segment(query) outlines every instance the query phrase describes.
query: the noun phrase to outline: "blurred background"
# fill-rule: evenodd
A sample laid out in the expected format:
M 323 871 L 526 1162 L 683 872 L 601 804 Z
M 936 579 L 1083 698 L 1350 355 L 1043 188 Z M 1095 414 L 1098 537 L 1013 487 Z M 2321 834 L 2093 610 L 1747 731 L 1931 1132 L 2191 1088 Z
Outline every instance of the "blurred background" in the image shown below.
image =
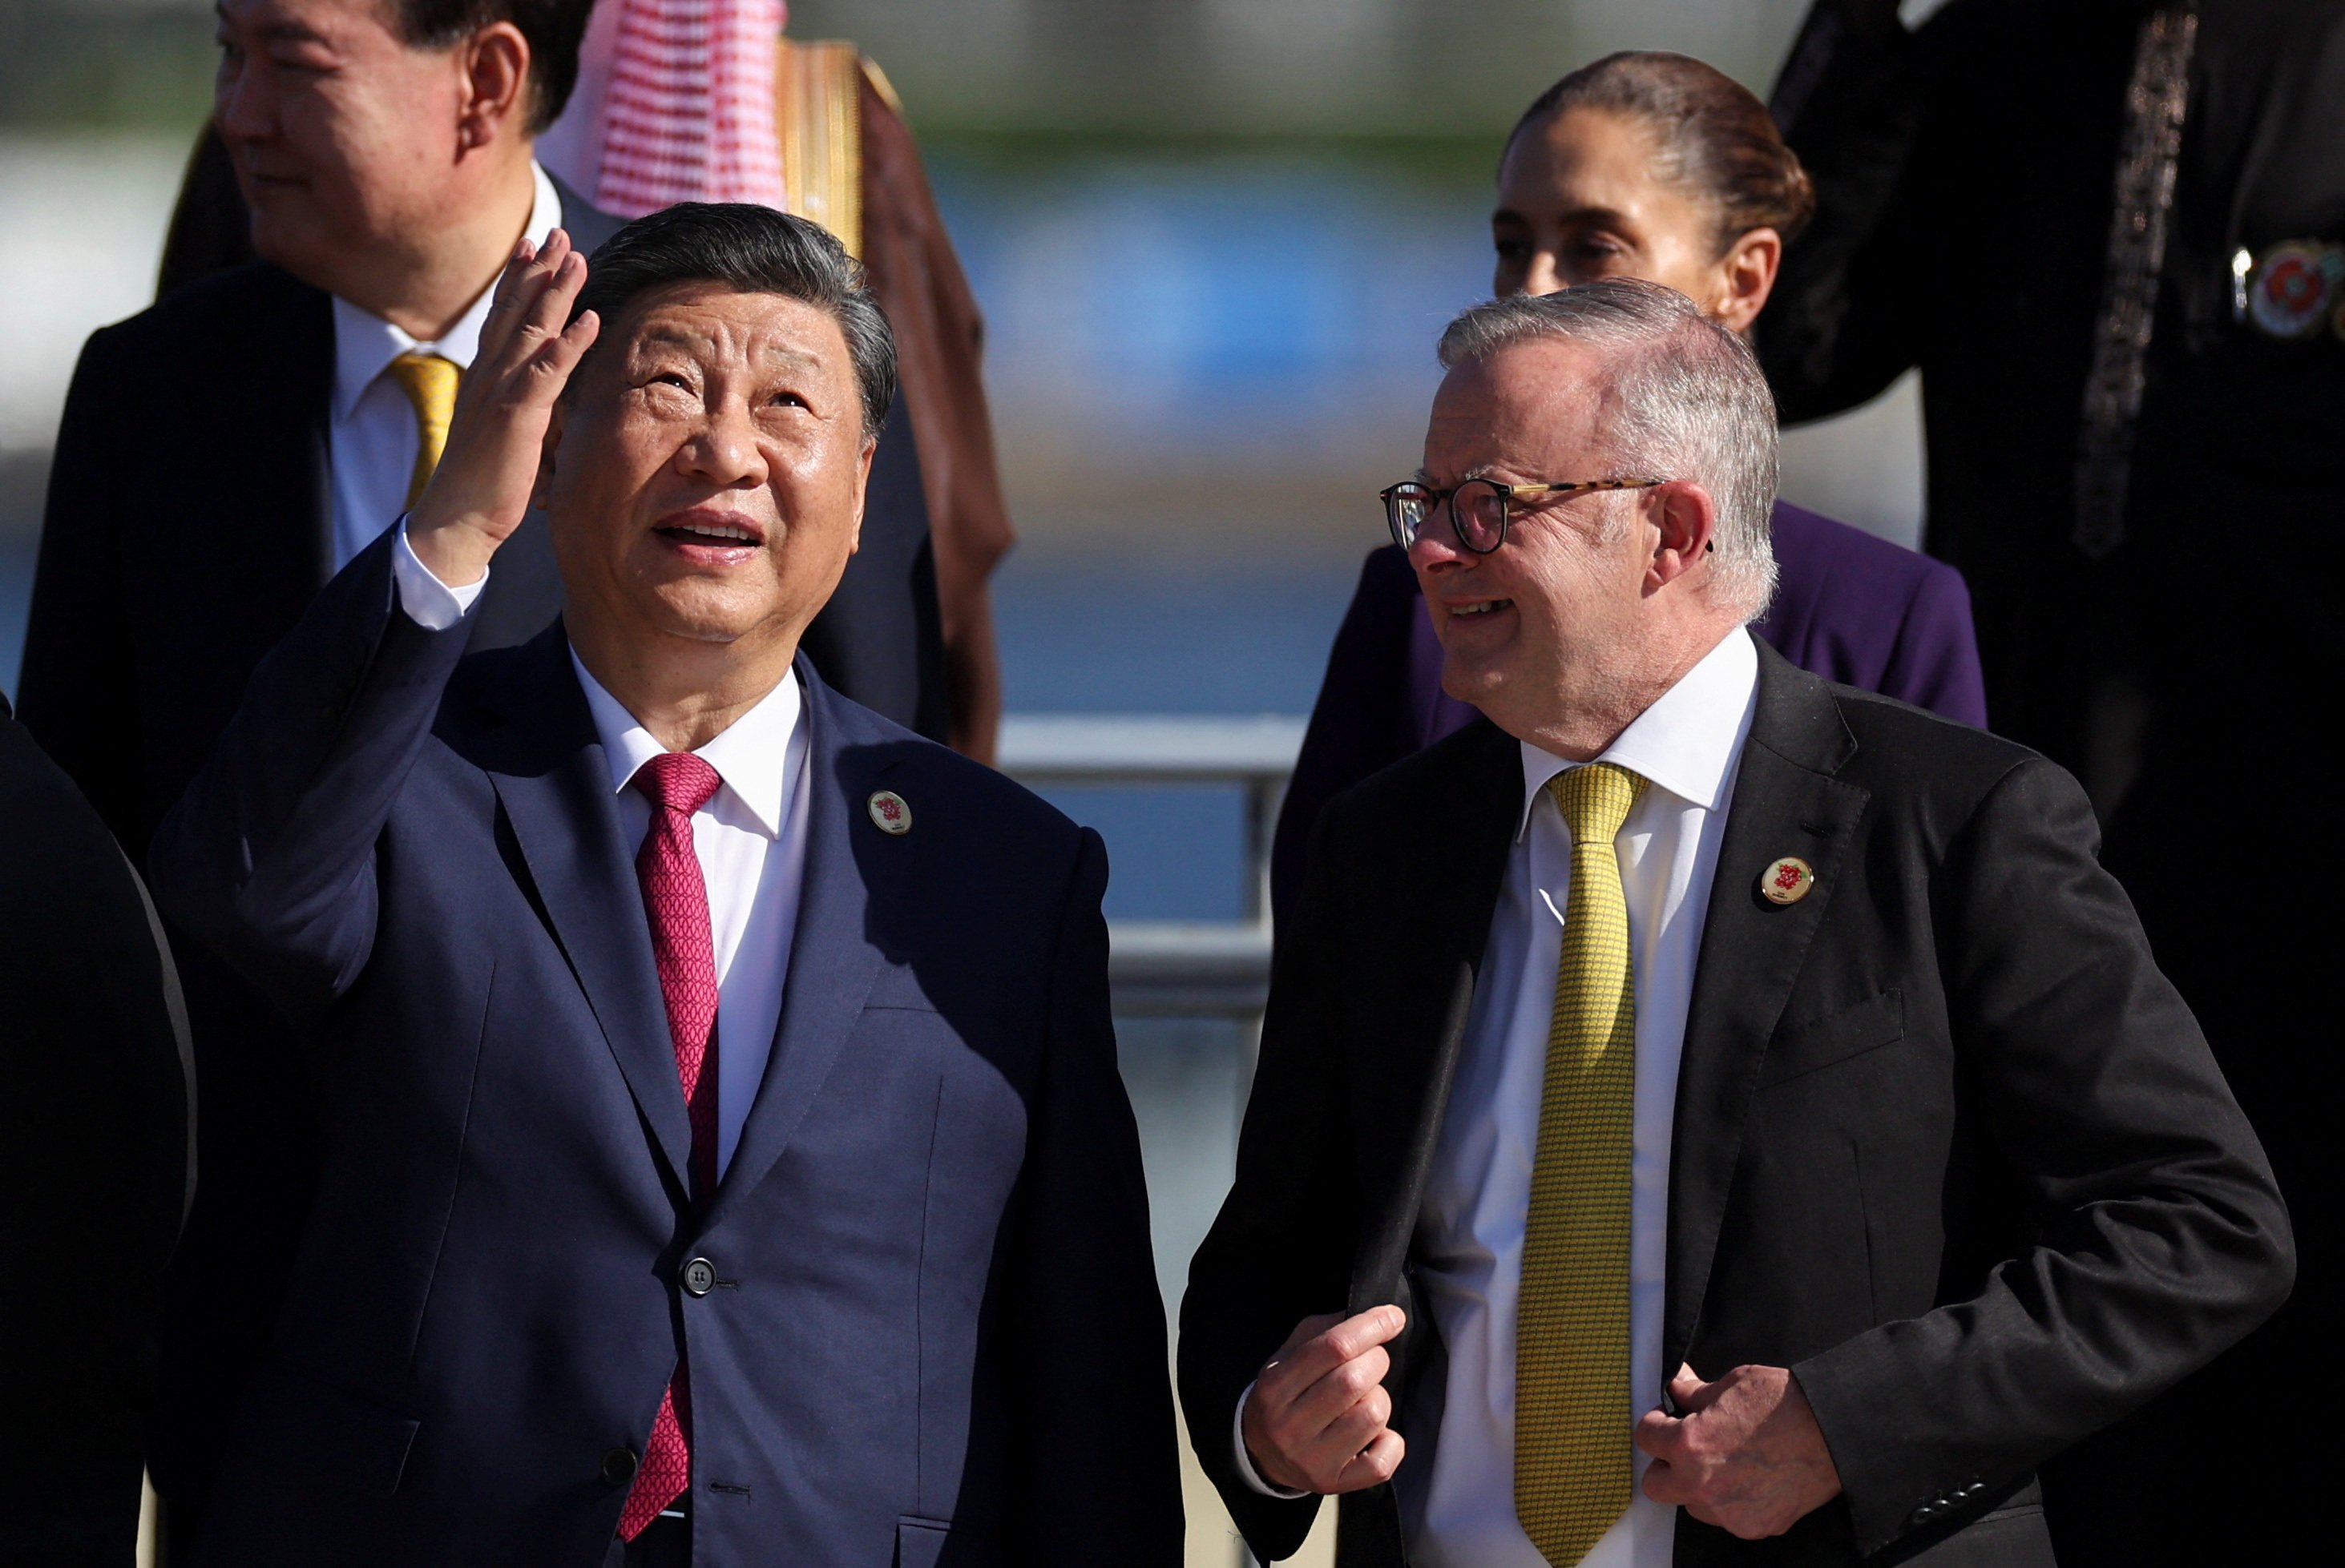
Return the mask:
M 990 328 L 987 369 L 1009 500 L 1023 541 L 995 581 L 1011 713 L 1305 714 L 1362 555 L 1385 537 L 1376 491 L 1416 466 L 1440 327 L 1489 288 L 1488 202 L 1500 139 L 1526 103 L 1563 72 L 1617 47 L 1664 47 L 1700 56 L 1766 94 L 1806 0 L 793 0 L 792 35 L 857 40 L 898 88 Z M 210 94 L 210 0 L 0 0 L 0 688 L 13 687 L 55 427 L 76 352 L 88 331 L 148 303 L 169 201 Z M 1143 1126 L 1168 1301 L 1227 1182 L 1250 1047 L 1238 1023 L 1134 1018 L 1123 1027 L 1125 1069 Z M 1056 792 L 1054 799 L 1106 834 L 1116 867 L 1110 916 L 1125 920 L 1231 920 L 1246 912 L 1245 797 L 1230 788 Z M 1919 436 L 1913 387 L 1903 383 L 1867 410 L 1792 436 L 1784 455 L 1786 497 L 1910 543 L 1920 518 Z M 1200 1520 L 1201 1563 L 1232 1561 L 1228 1537 Z

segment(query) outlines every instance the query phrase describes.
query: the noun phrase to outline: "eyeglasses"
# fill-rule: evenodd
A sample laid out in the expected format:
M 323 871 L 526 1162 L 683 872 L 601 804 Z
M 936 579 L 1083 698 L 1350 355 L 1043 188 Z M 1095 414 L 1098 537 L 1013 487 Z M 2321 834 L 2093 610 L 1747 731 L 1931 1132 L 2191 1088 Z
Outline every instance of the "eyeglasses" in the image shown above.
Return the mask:
M 1405 551 L 1414 544 L 1436 508 L 1446 501 L 1454 533 L 1462 548 L 1477 554 L 1489 554 L 1505 541 L 1514 499 L 1543 495 L 1558 497 L 1581 492 L 1652 488 L 1670 481 L 1649 478 L 1629 478 L 1584 481 L 1509 484 L 1486 479 L 1470 480 L 1446 491 L 1416 481 L 1403 481 L 1381 492 L 1393 538 Z

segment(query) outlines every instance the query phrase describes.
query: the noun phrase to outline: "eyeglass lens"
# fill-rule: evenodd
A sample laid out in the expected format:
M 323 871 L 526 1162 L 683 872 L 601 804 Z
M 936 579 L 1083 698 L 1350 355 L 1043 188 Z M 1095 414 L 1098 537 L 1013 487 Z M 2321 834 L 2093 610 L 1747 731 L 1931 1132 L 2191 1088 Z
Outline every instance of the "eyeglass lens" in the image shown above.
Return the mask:
M 1469 481 L 1458 487 L 1447 503 L 1459 541 L 1467 549 L 1484 554 L 1496 549 L 1503 538 L 1508 516 L 1507 501 L 1503 490 L 1491 481 Z M 1436 504 L 1434 491 L 1422 485 L 1404 484 L 1394 489 L 1387 503 L 1395 536 L 1405 548 L 1413 544 L 1427 525 Z

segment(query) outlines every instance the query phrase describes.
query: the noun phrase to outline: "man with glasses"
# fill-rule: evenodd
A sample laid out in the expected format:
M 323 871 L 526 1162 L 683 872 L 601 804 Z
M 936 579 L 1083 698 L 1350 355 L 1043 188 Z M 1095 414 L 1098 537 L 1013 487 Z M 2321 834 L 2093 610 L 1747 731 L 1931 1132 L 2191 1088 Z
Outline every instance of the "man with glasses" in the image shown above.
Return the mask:
M 1234 1189 L 1194 1263 L 1181 1338 L 1181 1391 L 1195 1448 L 1260 1557 L 1292 1553 L 1326 1494 L 1341 1494 L 1345 1561 L 1445 1568 L 1736 1563 L 2049 1563 L 2035 1467 L 2236 1341 L 2285 1297 L 2293 1270 L 2289 1227 L 2263 1155 L 2116 884 L 2097 868 L 2091 809 L 2069 775 L 2014 744 L 1797 670 L 1747 632 L 1772 591 L 1773 403 L 1747 347 L 1666 288 L 1623 279 L 1476 307 L 1450 326 L 1420 476 L 1385 493 L 1443 644 L 1445 688 L 1487 717 L 1335 801 L 1319 823 L 1295 919 L 1283 933 Z

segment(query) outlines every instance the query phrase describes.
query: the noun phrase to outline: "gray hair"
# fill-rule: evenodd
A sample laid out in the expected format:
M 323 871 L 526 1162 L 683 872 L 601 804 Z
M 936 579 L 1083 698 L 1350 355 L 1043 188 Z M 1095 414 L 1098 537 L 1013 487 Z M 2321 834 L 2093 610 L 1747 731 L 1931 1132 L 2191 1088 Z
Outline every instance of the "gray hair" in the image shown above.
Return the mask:
M 1604 433 L 1615 448 L 1619 473 L 1535 476 L 1556 480 L 1652 477 L 1700 483 L 1716 506 L 1714 575 L 1718 593 L 1749 621 L 1763 613 L 1774 592 L 1778 572 L 1771 545 L 1771 511 L 1779 477 L 1775 401 L 1751 349 L 1740 337 L 1707 319 L 1688 298 L 1661 285 L 1631 278 L 1607 278 L 1542 296 L 1514 296 L 1477 305 L 1459 315 L 1444 332 L 1437 352 L 1445 369 L 1486 359 L 1518 343 L 1551 339 L 1583 344 L 1603 352 L 1613 378 Z M 1618 504 L 1634 505 L 1631 491 Z

